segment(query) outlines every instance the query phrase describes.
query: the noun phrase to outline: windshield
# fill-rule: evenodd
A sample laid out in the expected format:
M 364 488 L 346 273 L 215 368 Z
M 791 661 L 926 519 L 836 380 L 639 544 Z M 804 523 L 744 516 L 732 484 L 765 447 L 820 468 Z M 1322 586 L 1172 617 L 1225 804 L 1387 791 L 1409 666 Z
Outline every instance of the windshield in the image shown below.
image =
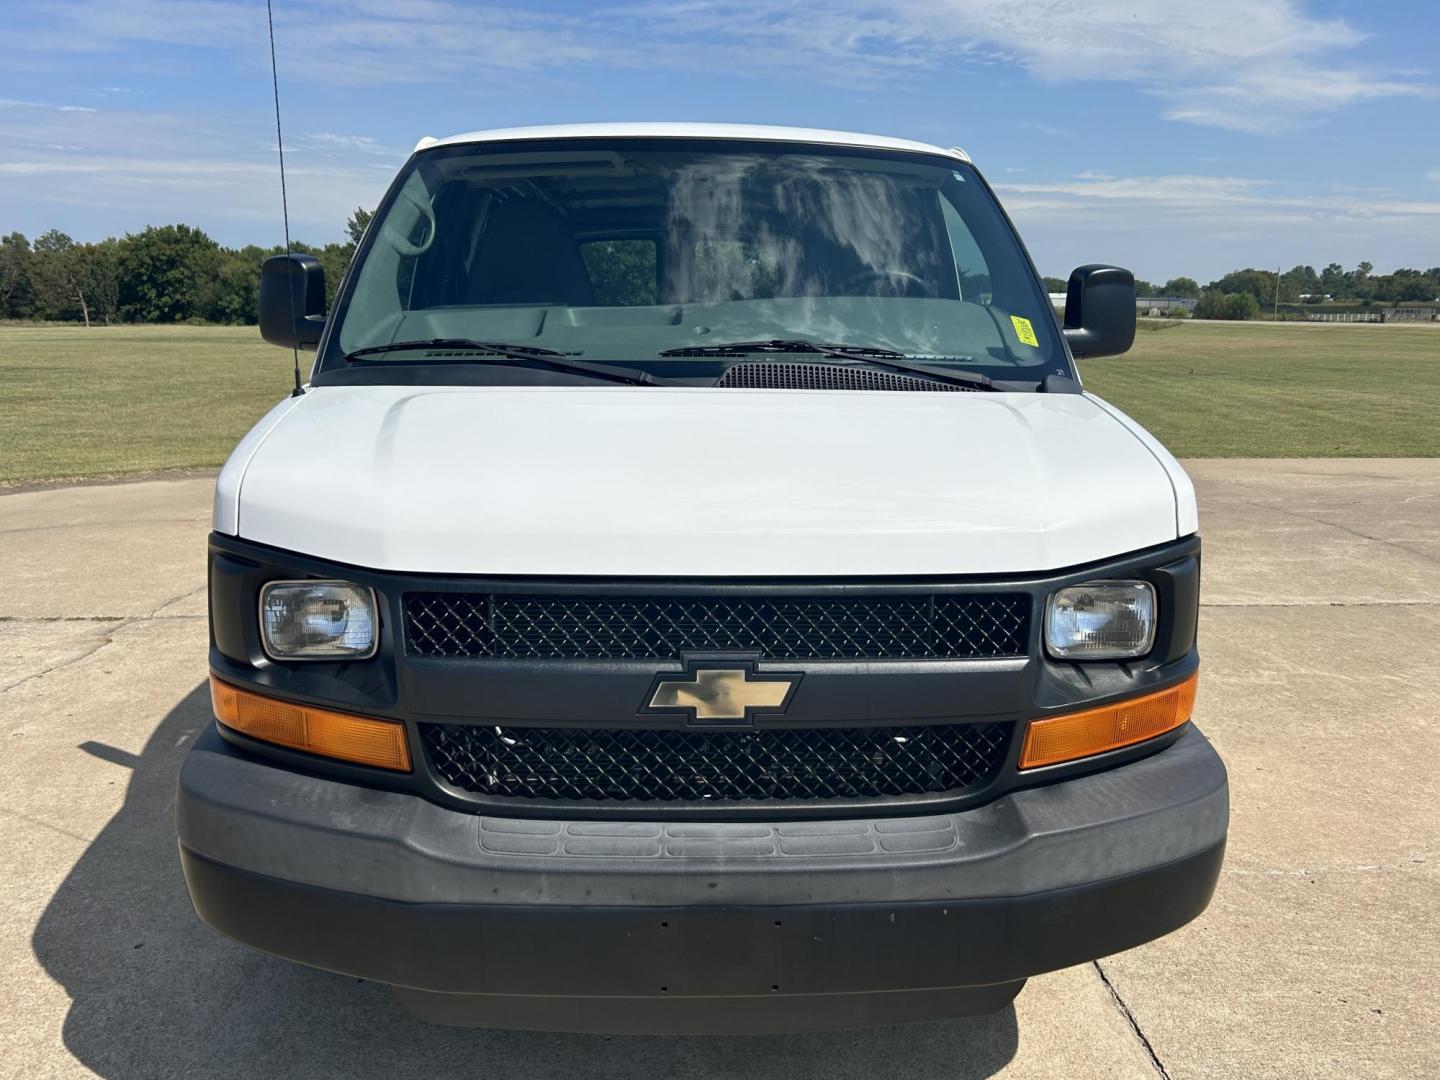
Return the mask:
M 652 140 L 461 144 L 412 157 L 376 215 L 342 297 L 319 369 L 425 364 L 431 352 L 423 348 L 379 351 L 378 345 L 464 339 L 543 349 L 588 361 L 620 363 L 661 375 L 694 367 L 707 353 L 733 364 L 736 343 L 811 343 L 877 350 L 935 366 L 953 366 L 999 379 L 1036 381 L 1071 372 L 1045 292 L 991 193 L 969 165 L 936 156 L 791 144 Z M 863 357 L 803 355 L 812 362 L 863 362 Z

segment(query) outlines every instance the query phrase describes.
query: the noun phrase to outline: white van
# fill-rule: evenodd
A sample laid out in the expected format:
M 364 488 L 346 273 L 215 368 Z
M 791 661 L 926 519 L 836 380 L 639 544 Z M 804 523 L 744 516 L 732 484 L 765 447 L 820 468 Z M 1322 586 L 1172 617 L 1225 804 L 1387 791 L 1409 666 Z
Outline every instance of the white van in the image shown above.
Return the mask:
M 260 331 L 275 344 L 316 349 L 308 384 L 255 425 L 219 475 L 209 556 L 214 727 L 189 754 L 180 779 L 178 826 L 184 872 L 200 918 L 243 943 L 304 963 L 393 986 L 408 1005 L 438 1023 L 590 1031 L 777 1031 L 929 1020 L 1004 1008 L 1030 976 L 1130 948 L 1176 929 L 1206 907 L 1222 864 L 1228 817 L 1225 767 L 1190 721 L 1196 686 L 1200 542 L 1193 487 L 1176 461 L 1138 424 L 1082 388 L 1074 358 L 1125 352 L 1135 335 L 1134 279 L 1124 269 L 1086 265 L 1070 277 L 1063 327 L 997 198 L 965 153 L 892 138 L 779 128 L 640 124 L 518 129 L 422 140 L 383 200 L 327 315 L 320 264 L 305 255 L 270 259 L 261 281 Z

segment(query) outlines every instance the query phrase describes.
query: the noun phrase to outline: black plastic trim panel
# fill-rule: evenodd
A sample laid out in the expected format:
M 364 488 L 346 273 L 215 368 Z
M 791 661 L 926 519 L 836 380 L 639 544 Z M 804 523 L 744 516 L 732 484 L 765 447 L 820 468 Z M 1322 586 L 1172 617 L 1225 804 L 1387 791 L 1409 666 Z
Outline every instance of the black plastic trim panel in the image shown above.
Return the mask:
M 529 999 L 522 1014 L 513 1000 L 498 1009 L 504 1026 L 594 1030 L 595 1018 L 583 1014 L 623 998 L 625 1007 L 602 1014 L 630 1031 L 755 1031 L 817 1026 L 817 1006 L 834 1010 L 840 1027 L 899 1021 L 874 997 L 855 1015 L 847 996 L 1015 984 L 1030 976 L 1102 957 L 1160 937 L 1197 917 L 1213 895 L 1224 853 L 1224 842 L 1192 855 L 1130 875 L 1070 888 L 1005 898 L 761 908 L 571 907 L 405 903 L 289 882 L 211 861 L 181 846 L 181 863 L 196 911 L 209 926 L 252 947 L 314 967 L 423 992 L 479 998 L 468 1003 L 483 1024 L 488 996 Z M 457 1023 L 461 1000 L 428 1003 Z M 671 1004 L 688 999 L 704 1001 L 705 1012 Z M 1002 1007 L 1018 985 L 993 996 Z M 984 1011 L 956 1003 L 960 1012 Z
M 412 791 L 443 805 L 522 816 L 631 817 L 770 819 L 908 813 L 973 806 L 1013 789 L 1085 774 L 1152 753 L 1174 742 L 1176 735 L 1022 777 L 1014 766 L 1022 740 L 1011 737 L 1007 760 L 992 782 L 958 795 L 944 793 L 851 800 L 734 803 L 726 807 L 668 802 L 657 808 L 629 802 L 599 804 L 477 796 L 446 784 L 429 766 L 419 734 L 420 723 L 605 728 L 685 726 L 685 718 L 649 714 L 643 709 L 657 674 L 683 671 L 700 660 L 752 665 L 757 674 L 796 673 L 804 676 L 783 714 L 753 717 L 755 727 L 901 727 L 930 724 L 982 723 L 1018 726 L 1031 719 L 1176 684 L 1196 670 L 1195 634 L 1200 545 L 1198 536 L 1098 563 L 1035 575 L 991 575 L 957 578 L 607 580 L 461 577 L 371 571 L 212 534 L 210 556 L 212 670 L 221 678 L 266 694 L 406 722 L 416 772 L 403 777 L 282 749 L 224 730 L 231 744 L 289 767 L 373 786 Z M 406 656 L 400 638 L 402 596 L 415 590 L 609 595 L 818 596 L 939 595 L 972 592 L 1029 594 L 1033 606 L 1026 657 L 990 660 L 883 660 L 761 661 L 751 654 L 698 654 L 679 663 L 650 660 L 591 661 L 453 660 Z M 259 641 L 254 598 L 265 581 L 281 578 L 343 578 L 374 588 L 380 604 L 380 649 L 374 660 L 288 664 L 267 659 Z M 1078 664 L 1048 660 L 1040 647 L 1042 601 L 1054 588 L 1102 577 L 1140 578 L 1157 589 L 1162 620 L 1152 654 L 1134 661 Z

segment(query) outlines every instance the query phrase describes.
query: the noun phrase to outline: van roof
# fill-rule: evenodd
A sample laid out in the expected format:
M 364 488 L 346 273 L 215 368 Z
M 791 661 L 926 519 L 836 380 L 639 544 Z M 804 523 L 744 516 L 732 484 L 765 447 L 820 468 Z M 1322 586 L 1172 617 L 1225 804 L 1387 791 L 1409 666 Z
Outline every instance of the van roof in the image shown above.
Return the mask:
M 672 123 L 638 122 L 634 123 L 595 123 L 522 127 L 475 131 L 442 138 L 424 137 L 415 147 L 416 151 L 442 145 L 546 139 L 595 138 L 697 138 L 792 142 L 864 147 L 936 154 L 967 162 L 971 160 L 964 150 L 957 147 L 948 149 L 920 142 L 870 134 L 792 127 L 707 123 Z

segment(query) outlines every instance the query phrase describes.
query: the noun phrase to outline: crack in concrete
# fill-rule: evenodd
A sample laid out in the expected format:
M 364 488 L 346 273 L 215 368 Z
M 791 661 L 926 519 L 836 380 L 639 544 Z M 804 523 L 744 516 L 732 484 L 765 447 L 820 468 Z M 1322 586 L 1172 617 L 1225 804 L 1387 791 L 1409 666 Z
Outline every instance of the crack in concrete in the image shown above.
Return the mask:
M 1092 965 L 1110 997 L 1112 1002 L 1123 1017 L 1142 1048 L 1151 1066 L 1163 1080 L 1171 1080 L 1170 1074 L 1140 1026 L 1138 1021 L 1105 972 L 1099 961 L 1092 961 Z
M 164 601 L 154 608 L 144 619 L 165 619 L 181 617 L 196 617 L 194 616 L 161 616 L 159 613 L 168 607 L 181 602 L 206 591 L 208 587 L 208 583 L 190 589 L 185 592 Z
M 28 622 L 43 623 L 88 622 L 100 623 L 125 621 L 130 616 L 118 615 L 80 616 L 30 616 L 0 615 L 0 623 L 24 623 Z
M 1413 873 L 1440 855 L 1440 851 L 1418 851 L 1406 856 L 1407 862 L 1340 865 L 1269 869 L 1247 869 L 1226 867 L 1224 873 L 1228 876 L 1284 877 L 1311 878 L 1322 875 L 1342 875 L 1384 873 Z
M 98 623 L 114 622 L 123 623 L 155 620 L 207 618 L 207 615 L 159 615 L 164 609 L 206 591 L 207 585 L 203 584 L 161 601 L 146 614 L 128 615 L 76 615 L 72 616 L 16 615 L 0 615 L 0 623 L 22 623 L 26 622 L 47 623 L 89 622 Z
M 102 525 L 93 521 L 82 521 L 40 525 L 31 525 L 8 528 L 0 528 L 0 535 L 17 535 L 31 533 L 72 529 L 94 529 Z M 172 524 L 191 525 L 204 522 L 205 518 L 200 517 L 184 518 L 141 518 L 132 519 L 124 524 L 131 525 Z
M 127 617 L 96 624 L 105 627 L 101 632 L 101 639 L 91 648 L 0 688 L 0 694 L 5 694 L 18 687 L 90 658 L 114 642 L 116 634 L 129 627 L 155 621 L 168 621 L 191 620 L 208 617 L 195 615 L 175 616 L 162 616 L 157 614 L 165 608 L 195 595 L 205 590 L 208 586 L 202 585 L 163 601 L 147 615 Z M 63 621 L 97 622 L 90 617 L 62 618 L 35 621 Z
M 1440 601 L 1407 600 L 1387 601 L 1383 600 L 1365 601 L 1318 601 L 1234 602 L 1221 601 L 1215 602 L 1202 602 L 1199 607 L 1220 609 L 1299 608 L 1332 607 L 1337 608 L 1364 608 L 1429 607 L 1440 606 Z
M 61 827 L 18 811 L 6 808 L 0 806 L 0 815 L 6 815 L 71 839 L 87 847 L 94 842 L 95 837 L 87 837 L 67 830 Z
M 201 614 L 191 615 L 144 615 L 132 616 L 114 615 L 92 616 L 18 616 L 9 615 L 0 616 L 0 624 L 7 623 L 21 624 L 28 623 L 55 624 L 80 623 L 102 623 L 137 621 L 141 622 L 204 619 L 208 616 Z
M 1437 558 L 1401 545 L 1400 543 L 1379 537 L 1369 535 L 1347 526 L 1296 510 L 1249 500 L 1239 500 L 1245 505 L 1258 510 L 1266 510 L 1292 517 L 1314 524 L 1336 529 L 1354 537 L 1383 545 L 1399 552 L 1416 557 L 1427 562 L 1440 562 Z
M 137 620 L 125 620 L 109 626 L 103 633 L 102 639 L 91 648 L 75 656 L 66 659 L 0 688 L 0 694 L 4 694 L 21 686 L 94 656 L 107 646 L 113 643 L 115 633 Z

